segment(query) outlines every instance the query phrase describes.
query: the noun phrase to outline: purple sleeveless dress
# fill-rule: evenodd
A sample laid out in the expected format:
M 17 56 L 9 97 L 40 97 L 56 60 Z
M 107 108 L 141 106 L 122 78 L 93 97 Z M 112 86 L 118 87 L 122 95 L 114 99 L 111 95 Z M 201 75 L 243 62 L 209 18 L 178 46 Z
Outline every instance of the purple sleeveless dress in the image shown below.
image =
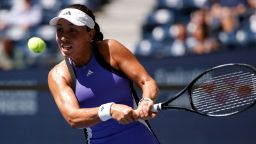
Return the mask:
M 132 95 L 129 80 L 124 77 L 110 71 L 106 69 L 100 65 L 95 57 L 95 53 L 94 50 L 92 56 L 88 64 L 82 67 L 74 67 L 76 74 L 76 89 L 75 93 L 78 101 L 81 108 L 88 108 L 97 107 L 104 103 L 113 102 L 126 105 L 133 107 L 136 105 Z M 144 122 L 145 121 L 139 121 L 135 122 L 125 125 L 120 124 L 116 121 L 112 119 L 102 122 L 89 128 L 86 128 L 87 132 L 87 139 L 89 144 L 156 144 L 158 143 L 155 137 Z

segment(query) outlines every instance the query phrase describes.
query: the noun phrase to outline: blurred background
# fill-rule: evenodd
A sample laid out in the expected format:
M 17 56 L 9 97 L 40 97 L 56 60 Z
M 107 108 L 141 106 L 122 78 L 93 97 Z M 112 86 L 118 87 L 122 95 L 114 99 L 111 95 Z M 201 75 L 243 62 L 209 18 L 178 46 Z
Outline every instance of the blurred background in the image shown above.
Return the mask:
M 250 64 L 256 66 L 256 0 L 0 0 L 0 144 L 7 144 L 21 143 L 26 144 L 55 144 L 84 143 L 82 130 L 73 129 L 67 125 L 58 111 L 47 86 L 47 73 L 57 63 L 63 59 L 58 50 L 55 40 L 55 29 L 48 25 L 49 20 L 57 14 L 60 9 L 70 4 L 77 3 L 85 4 L 95 12 L 96 18 L 106 39 L 116 39 L 130 49 L 156 80 L 161 90 L 158 101 L 162 101 L 178 92 L 196 76 L 205 69 L 221 64 L 237 62 Z M 198 115 L 189 112 L 172 110 L 160 112 L 157 118 L 150 121 L 157 136 L 163 144 L 184 144 L 188 143 L 197 144 L 255 144 L 254 136 L 256 116 L 255 115 L 256 107 L 238 115 L 222 118 L 211 118 Z M 33 36 L 42 37 L 46 42 L 48 48 L 44 54 L 33 54 L 27 50 L 27 40 Z

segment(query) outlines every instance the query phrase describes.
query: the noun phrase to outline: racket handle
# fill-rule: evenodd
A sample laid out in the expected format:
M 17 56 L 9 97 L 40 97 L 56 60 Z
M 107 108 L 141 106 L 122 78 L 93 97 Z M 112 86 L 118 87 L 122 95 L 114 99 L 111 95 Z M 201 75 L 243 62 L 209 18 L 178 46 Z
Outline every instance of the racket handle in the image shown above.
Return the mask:
M 151 109 L 152 112 L 156 112 L 160 111 L 162 107 L 161 108 L 161 103 L 157 103 L 156 105 L 155 103 Z

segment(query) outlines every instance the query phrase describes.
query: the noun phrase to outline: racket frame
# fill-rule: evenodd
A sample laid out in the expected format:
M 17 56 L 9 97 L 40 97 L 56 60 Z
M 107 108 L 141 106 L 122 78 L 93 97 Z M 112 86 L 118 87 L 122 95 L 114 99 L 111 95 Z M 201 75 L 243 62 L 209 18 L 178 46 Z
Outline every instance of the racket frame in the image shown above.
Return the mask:
M 163 102 L 159 103 L 153 105 L 152 110 L 152 111 L 157 112 L 161 110 L 173 109 L 177 109 L 182 110 L 193 112 L 204 116 L 218 117 L 223 116 L 228 116 L 236 114 L 247 110 L 255 105 L 256 101 L 255 101 L 243 110 L 234 112 L 232 113 L 226 114 L 214 115 L 206 114 L 198 112 L 192 101 L 192 94 L 191 90 L 195 82 L 199 79 L 204 75 L 209 72 L 222 67 L 231 66 L 239 66 L 246 67 L 250 69 L 256 73 L 256 68 L 248 64 L 240 63 L 229 63 L 227 64 L 219 65 L 206 70 L 200 74 L 195 78 L 184 88 L 172 98 Z M 187 92 L 189 97 L 188 97 L 191 108 L 189 108 L 173 106 L 167 105 L 169 104 L 178 98 L 185 93 L 186 92 Z

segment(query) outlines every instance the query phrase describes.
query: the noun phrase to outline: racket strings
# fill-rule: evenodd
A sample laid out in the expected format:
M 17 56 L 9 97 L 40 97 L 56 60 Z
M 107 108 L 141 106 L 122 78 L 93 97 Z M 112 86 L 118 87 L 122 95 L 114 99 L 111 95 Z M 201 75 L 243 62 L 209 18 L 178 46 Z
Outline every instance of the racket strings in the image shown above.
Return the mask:
M 247 72 L 239 71 L 238 72 L 230 73 L 218 76 L 213 77 L 209 76 L 212 74 L 210 73 L 208 73 L 199 79 L 197 83 L 201 84 L 202 83 L 207 83 L 219 81 L 225 80 L 238 77 L 246 75 L 244 76 L 247 76 L 251 74 L 251 72 Z M 208 81 L 205 81 L 206 80 Z
M 222 112 L 221 114 L 228 114 L 226 113 L 228 112 L 223 113 L 224 110 L 225 111 L 233 109 L 240 108 L 235 111 L 233 110 L 229 112 L 228 113 L 233 112 L 240 111 L 241 107 L 250 105 L 253 103 L 250 101 L 242 101 L 244 102 L 240 102 L 233 104 L 231 104 L 227 106 L 223 107 L 219 107 L 214 110 L 212 110 L 206 113 L 211 114 L 219 114 L 217 113 Z M 206 112 L 205 110 L 204 113 Z
M 200 87 L 196 89 L 195 89 L 193 93 L 193 99 L 195 104 L 207 103 L 211 103 L 212 105 L 212 101 L 220 100 L 224 98 L 225 97 L 219 98 L 221 97 L 215 97 L 210 100 L 208 99 L 211 98 L 208 93 L 204 92 L 204 90 Z M 233 86 L 231 89 L 228 89 L 224 86 L 226 85 L 219 82 L 216 82 L 215 88 L 219 89 L 218 90 L 218 91 L 216 90 L 212 92 L 214 96 L 214 94 L 218 94 L 218 92 L 221 92 L 226 93 L 232 90 L 236 90 L 235 89 Z M 241 83 L 249 83 L 252 81 L 247 79 L 243 81 L 239 80 L 241 86 Z M 240 91 L 239 90 L 240 94 L 238 95 L 246 94 L 247 91 L 249 91 L 245 89 L 245 90 Z M 252 93 L 255 93 L 256 90 L 252 90 L 255 91 Z M 240 92 L 244 92 L 246 93 L 242 93 Z M 255 85 L 254 86 L 255 88 Z
M 193 97 L 195 100 L 198 99 L 207 99 L 209 98 L 207 94 L 205 97 L 202 97 L 202 95 L 200 95 L 201 92 L 208 91 L 204 89 L 204 87 L 205 85 L 207 89 L 213 89 L 211 90 L 215 89 L 214 91 L 210 92 L 213 93 L 211 92 L 216 92 L 216 89 L 214 88 L 217 88 L 218 91 L 222 91 L 227 89 L 227 84 L 220 80 L 216 79 L 213 80 L 204 82 L 205 83 L 201 84 L 196 85 L 196 86 L 193 91 L 193 94 L 200 93 L 197 95 L 193 95 Z M 240 78 L 239 83 L 240 81 L 240 85 L 243 85 L 245 83 L 250 83 L 251 81 L 251 79 L 256 79 L 255 76 L 252 76 L 252 78 L 248 78 L 248 75 L 246 75 L 247 77 L 241 77 L 244 75 L 241 75 Z M 232 85 L 232 91 L 234 88 L 233 86 L 237 83 L 233 82 Z M 252 83 L 256 83 L 255 81 Z M 255 90 L 255 86 L 254 84 L 254 88 Z M 231 85 L 231 83 L 228 84 Z M 229 89 L 231 88 L 229 87 L 228 87 Z M 238 76 L 237 74 L 236 76 Z M 241 79 L 242 78 L 244 79 Z
M 225 115 L 225 114 L 234 112 L 243 109 L 254 102 L 256 98 L 256 79 L 255 75 L 248 72 L 238 71 L 240 72 L 235 72 L 223 75 L 216 76 L 207 81 L 203 82 L 204 76 L 200 81 L 199 79 L 200 84 L 196 84 L 196 88 L 193 90 L 192 95 L 193 103 L 196 108 L 200 113 L 217 115 L 221 114 Z M 210 79 L 208 74 L 206 79 Z
M 214 105 L 211 107 L 208 106 L 199 108 L 198 110 L 204 113 L 214 113 L 222 111 L 231 109 L 236 108 L 241 108 L 243 106 L 249 105 L 253 103 L 254 101 L 254 99 L 253 99 L 249 98 L 251 99 L 246 99 L 240 100 L 242 99 L 236 99 L 232 101 L 231 100 L 228 104 L 222 105 L 224 104 L 220 104 Z
M 220 97 L 216 96 L 212 98 L 208 102 L 206 99 L 201 101 L 200 103 L 195 103 L 199 110 L 203 110 L 203 112 L 205 112 L 209 110 L 214 110 L 219 108 L 228 107 L 232 107 L 232 105 L 235 105 L 244 102 L 248 104 L 249 104 L 253 103 L 255 99 L 255 95 L 253 95 L 250 97 L 248 96 L 244 98 L 245 97 L 238 97 L 236 93 L 227 91 L 227 92 L 225 91 Z M 241 91 L 240 89 L 239 94 L 240 95 L 248 95 L 248 91 L 246 90 Z M 229 95 L 229 97 L 224 97 L 225 95 Z M 251 93 L 254 94 L 255 94 L 255 92 Z M 248 102 L 250 103 L 247 103 Z
M 225 103 L 225 105 L 220 103 L 219 104 L 213 101 L 218 101 L 218 99 L 213 99 L 210 102 L 206 100 L 204 101 L 199 102 L 201 103 L 195 103 L 195 106 L 196 104 L 198 108 L 196 108 L 200 111 L 201 111 L 205 112 L 210 110 L 214 110 L 214 108 L 218 109 L 219 108 L 224 107 L 228 107 L 231 105 L 226 105 L 230 103 L 231 104 L 236 104 L 242 102 L 249 102 L 253 103 L 256 98 L 256 96 L 251 96 L 253 97 L 247 98 L 242 98 L 244 99 L 239 98 L 232 93 L 229 98 L 229 99 L 228 103 Z M 219 100 L 223 100 L 221 99 L 219 99 Z M 255 95 L 255 93 L 253 94 Z
M 255 101 L 256 97 L 256 96 L 245 99 L 240 99 L 235 96 L 230 96 L 232 97 L 228 99 L 230 100 L 224 104 L 212 103 L 209 105 L 210 104 L 201 105 L 197 105 L 197 110 L 203 113 L 213 113 L 222 111 L 231 109 L 236 108 L 240 108 L 241 110 L 242 106 L 246 106 L 251 104 Z

